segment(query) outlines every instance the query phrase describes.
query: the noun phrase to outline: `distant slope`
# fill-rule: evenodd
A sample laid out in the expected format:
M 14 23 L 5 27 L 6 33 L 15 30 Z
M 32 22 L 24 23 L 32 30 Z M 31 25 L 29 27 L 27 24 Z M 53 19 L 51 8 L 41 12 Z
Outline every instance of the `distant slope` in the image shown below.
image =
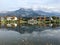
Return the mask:
M 20 17 L 18 16 L 25 17 L 31 17 L 44 15 L 47 16 L 60 16 L 60 13 L 56 12 L 48 12 L 40 10 L 36 10 L 30 9 L 21 8 L 15 11 L 12 11 L 4 13 L 0 13 L 0 16 L 8 16 L 6 15 L 11 16 L 15 16 Z

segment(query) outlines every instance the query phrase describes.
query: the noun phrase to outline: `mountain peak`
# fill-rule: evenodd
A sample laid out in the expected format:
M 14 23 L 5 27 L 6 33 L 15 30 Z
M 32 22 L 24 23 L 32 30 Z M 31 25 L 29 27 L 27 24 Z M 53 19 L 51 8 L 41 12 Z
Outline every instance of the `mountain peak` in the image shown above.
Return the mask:
M 28 17 L 39 16 L 43 15 L 48 16 L 54 16 L 52 15 L 56 16 L 60 16 L 60 13 L 54 12 L 47 12 L 41 9 L 42 10 L 38 9 L 40 10 L 36 10 L 30 9 L 21 8 L 15 11 L 11 11 L 4 14 L 5 17 L 5 15 L 9 15 L 13 16 L 11 15 L 16 16 Z M 1 14 L 0 12 L 0 16 L 1 15 L 4 13 Z

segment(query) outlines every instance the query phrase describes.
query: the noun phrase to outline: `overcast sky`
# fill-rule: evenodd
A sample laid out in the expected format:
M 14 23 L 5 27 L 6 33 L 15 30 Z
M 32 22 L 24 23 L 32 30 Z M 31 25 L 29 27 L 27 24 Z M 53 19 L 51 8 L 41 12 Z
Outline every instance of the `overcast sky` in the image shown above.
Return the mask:
M 34 8 L 32 9 L 43 8 L 52 9 L 56 9 L 60 10 L 60 0 L 0 0 L 0 11 L 6 11 L 11 10 L 9 11 L 13 10 L 12 11 L 23 7 L 26 8 Z

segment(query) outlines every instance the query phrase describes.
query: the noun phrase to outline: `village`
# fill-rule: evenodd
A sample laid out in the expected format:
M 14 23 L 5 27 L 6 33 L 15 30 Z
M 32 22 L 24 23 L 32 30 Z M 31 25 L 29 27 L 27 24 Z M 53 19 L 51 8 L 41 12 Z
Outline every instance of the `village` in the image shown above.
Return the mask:
M 52 24 L 56 24 L 54 25 L 59 24 L 60 24 L 60 17 L 53 16 L 49 16 L 48 18 L 48 16 L 44 16 L 32 17 L 21 17 L 17 18 L 16 16 L 3 16 L 5 17 L 0 17 L 0 26 L 13 27 L 15 27 L 19 25 L 24 24 L 37 25 L 44 25 L 44 26 L 48 25 L 52 26 Z

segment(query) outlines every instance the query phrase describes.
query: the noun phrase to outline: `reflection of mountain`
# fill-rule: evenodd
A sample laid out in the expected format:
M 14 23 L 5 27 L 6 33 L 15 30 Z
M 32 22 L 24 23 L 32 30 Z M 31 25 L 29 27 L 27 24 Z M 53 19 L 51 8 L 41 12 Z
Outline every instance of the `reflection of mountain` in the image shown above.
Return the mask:
M 34 25 L 26 24 L 21 24 L 21 25 L 14 28 L 10 27 L 12 28 L 7 28 L 8 30 L 12 30 L 16 31 L 20 33 L 26 33 L 24 32 L 31 33 L 35 31 L 41 32 L 42 31 L 48 29 L 58 29 L 60 27 L 57 25 L 53 25 L 52 27 L 47 25 L 47 26 Z
M 7 16 L 5 15 L 13 16 L 11 15 L 19 17 L 18 16 L 26 17 L 35 16 L 45 15 L 48 16 L 56 15 L 54 16 L 59 16 L 60 14 L 60 13 L 54 12 L 48 12 L 40 10 L 34 10 L 30 9 L 20 8 L 19 10 L 7 12 L 8 13 L 0 13 L 0 16 Z
M 7 28 L 8 30 L 12 30 L 16 31 L 20 33 L 26 33 L 24 32 L 31 33 L 34 31 L 40 31 L 45 30 L 36 25 L 20 25 L 22 26 L 18 26 L 14 28 Z

